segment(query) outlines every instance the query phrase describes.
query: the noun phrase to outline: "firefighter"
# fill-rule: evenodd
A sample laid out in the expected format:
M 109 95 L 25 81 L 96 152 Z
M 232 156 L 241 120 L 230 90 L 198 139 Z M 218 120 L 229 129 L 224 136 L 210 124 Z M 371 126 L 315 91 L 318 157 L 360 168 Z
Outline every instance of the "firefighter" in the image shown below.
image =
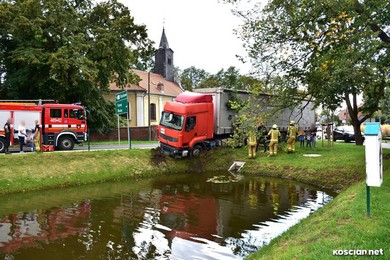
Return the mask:
M 268 134 L 268 136 L 270 136 L 269 152 L 269 156 L 277 155 L 278 150 L 278 146 L 279 138 L 281 135 L 279 130 L 278 129 L 276 124 L 274 124 Z
M 288 141 L 287 139 L 288 153 L 296 152 L 295 151 L 295 145 L 297 132 L 297 128 L 295 127 L 295 123 L 294 121 L 290 121 L 290 124 L 287 130 L 287 135 Z
M 8 118 L 7 121 L 4 126 L 5 140 L 5 145 L 4 143 L 5 149 L 5 154 L 9 154 L 10 139 L 11 135 L 11 127 L 12 119 L 10 118 Z
M 35 149 L 38 153 L 40 150 L 41 143 L 40 140 L 41 136 L 40 129 L 40 125 L 38 120 L 35 120 L 34 138 L 34 143 Z
M 250 131 L 248 135 L 247 144 L 248 142 L 248 157 L 250 158 L 254 158 L 256 155 L 256 149 L 257 143 L 256 138 L 257 140 L 256 132 L 254 131 Z

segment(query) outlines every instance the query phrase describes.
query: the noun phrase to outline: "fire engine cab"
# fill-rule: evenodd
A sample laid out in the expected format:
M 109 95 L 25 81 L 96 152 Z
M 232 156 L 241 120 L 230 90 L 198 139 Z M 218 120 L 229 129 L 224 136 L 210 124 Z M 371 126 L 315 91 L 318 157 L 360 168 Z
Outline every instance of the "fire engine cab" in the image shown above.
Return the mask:
M 35 121 L 38 120 L 38 123 L 41 127 L 41 145 L 51 145 L 60 150 L 73 150 L 75 143 L 82 143 L 87 140 L 87 126 L 85 110 L 83 106 L 75 104 L 66 104 L 46 103 L 44 104 L 40 101 L 35 102 L 29 101 L 0 101 L 0 152 L 4 152 L 5 136 L 4 129 L 3 127 L 7 120 L 11 119 L 12 123 L 11 128 L 11 134 L 11 144 L 14 144 L 18 139 L 18 126 L 24 120 L 26 129 L 31 129 L 33 132 L 35 128 Z

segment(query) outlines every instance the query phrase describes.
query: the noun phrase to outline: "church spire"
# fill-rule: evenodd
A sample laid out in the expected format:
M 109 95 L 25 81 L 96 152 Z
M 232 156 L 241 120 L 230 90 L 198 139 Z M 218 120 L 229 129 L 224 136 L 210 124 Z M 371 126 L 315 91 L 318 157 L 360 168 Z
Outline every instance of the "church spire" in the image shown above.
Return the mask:
M 174 71 L 173 54 L 173 50 L 169 47 L 167 39 L 165 32 L 165 27 L 163 27 L 163 29 L 159 47 L 156 51 L 155 54 L 155 71 L 156 73 L 161 75 L 166 79 L 169 81 L 173 82 L 174 80 Z
M 165 34 L 165 29 L 163 26 L 163 30 L 160 42 L 159 48 L 168 49 L 169 49 L 169 47 L 166 35 Z

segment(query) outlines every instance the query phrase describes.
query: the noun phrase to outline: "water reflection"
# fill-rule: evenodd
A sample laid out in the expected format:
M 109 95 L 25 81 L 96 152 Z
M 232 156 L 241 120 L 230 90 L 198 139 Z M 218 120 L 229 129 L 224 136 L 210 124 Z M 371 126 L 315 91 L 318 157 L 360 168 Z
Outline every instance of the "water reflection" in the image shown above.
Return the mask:
M 15 259 L 79 259 L 122 259 L 126 258 L 145 259 L 241 259 L 268 243 L 274 238 L 328 202 L 332 197 L 326 193 L 292 181 L 268 178 L 254 177 L 241 178 L 238 182 L 218 183 L 208 182 L 214 175 L 204 174 L 186 174 L 154 179 L 149 181 L 103 184 L 50 192 L 51 196 L 47 203 L 40 199 L 48 194 L 36 193 L 28 194 L 30 203 L 25 203 L 26 195 L 16 195 L 5 200 L 4 214 L 0 213 L 0 258 Z

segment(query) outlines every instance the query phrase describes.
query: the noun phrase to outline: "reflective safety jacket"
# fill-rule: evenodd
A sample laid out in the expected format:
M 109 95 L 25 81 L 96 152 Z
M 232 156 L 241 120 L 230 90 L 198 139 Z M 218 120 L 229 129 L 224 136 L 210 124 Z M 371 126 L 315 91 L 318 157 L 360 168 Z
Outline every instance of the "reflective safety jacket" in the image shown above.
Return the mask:
M 256 144 L 256 134 L 254 133 L 250 133 L 248 137 L 248 145 L 253 146 L 257 145 Z
M 288 137 L 296 137 L 297 132 L 297 128 L 294 126 L 289 126 L 287 131 L 288 133 Z
M 277 142 L 280 135 L 280 134 L 279 130 L 275 129 L 271 129 L 268 134 L 270 137 L 271 135 L 271 140 L 269 141 L 273 142 Z

